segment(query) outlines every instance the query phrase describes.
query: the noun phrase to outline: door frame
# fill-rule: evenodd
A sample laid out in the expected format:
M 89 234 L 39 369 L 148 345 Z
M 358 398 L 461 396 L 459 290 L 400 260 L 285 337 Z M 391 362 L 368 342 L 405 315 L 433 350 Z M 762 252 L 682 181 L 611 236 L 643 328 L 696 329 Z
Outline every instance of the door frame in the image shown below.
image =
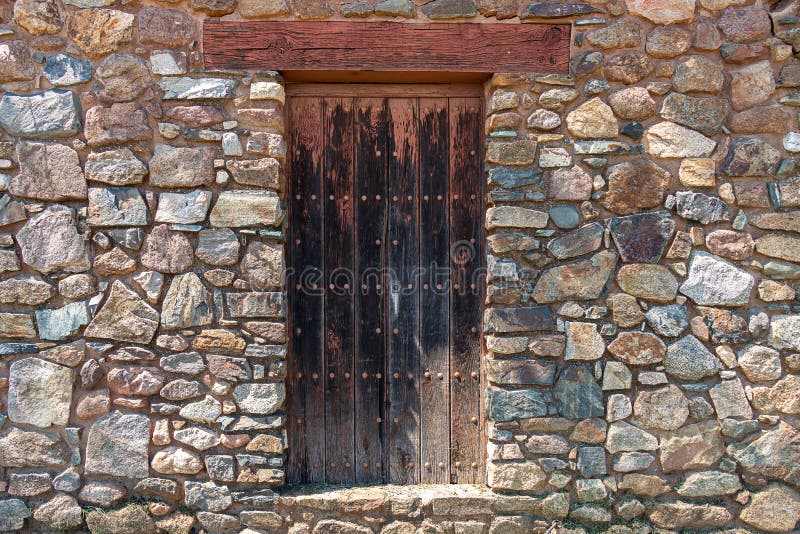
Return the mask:
M 287 81 L 284 87 L 285 95 L 284 109 L 289 109 L 292 97 L 301 97 L 404 98 L 480 98 L 482 115 L 485 121 L 488 98 L 486 86 L 483 81 L 471 83 L 359 83 Z M 487 479 L 489 458 L 488 453 L 488 421 L 486 401 L 486 393 L 488 386 L 485 359 L 485 335 L 483 327 L 483 317 L 486 304 L 485 297 L 486 281 L 484 277 L 480 303 L 479 348 L 479 409 L 480 427 L 478 451 L 480 455 L 479 462 L 483 465 L 482 472 L 483 480 L 475 483 L 488 487 Z M 482 255 L 483 270 L 486 270 L 486 246 L 485 223 L 487 202 L 485 187 L 481 187 L 484 194 L 480 198 L 479 214 L 482 234 L 478 242 L 478 253 Z M 287 356 L 292 354 L 292 332 L 295 328 L 291 323 L 292 312 L 288 312 L 286 321 L 287 341 Z M 485 147 L 487 140 L 485 128 L 481 128 L 479 146 L 479 160 L 485 164 Z M 286 199 L 290 199 L 292 194 L 291 185 L 292 181 L 287 172 L 286 183 Z M 479 186 L 485 185 L 485 168 L 483 164 L 478 174 L 482 182 Z M 287 226 L 286 242 L 288 248 L 294 237 Z M 287 374 L 287 397 L 291 389 L 288 383 L 291 377 Z M 287 431 L 287 447 L 291 447 L 290 437 Z M 283 128 L 289 132 L 290 126 L 287 122 Z M 354 482 L 353 487 L 364 486 Z

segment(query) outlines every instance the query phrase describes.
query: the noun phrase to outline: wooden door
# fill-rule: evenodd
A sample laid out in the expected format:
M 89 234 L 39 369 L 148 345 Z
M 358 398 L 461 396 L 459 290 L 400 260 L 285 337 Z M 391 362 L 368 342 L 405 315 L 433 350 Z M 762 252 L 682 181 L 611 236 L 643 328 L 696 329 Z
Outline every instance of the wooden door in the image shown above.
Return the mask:
M 317 91 L 291 93 L 287 106 L 289 162 L 290 352 L 287 382 L 288 482 L 352 484 L 480 483 L 484 481 L 480 353 L 482 286 L 482 99 L 473 92 L 463 97 L 442 96 L 439 90 L 424 96 L 392 96 L 382 87 L 365 95 L 318 96 Z

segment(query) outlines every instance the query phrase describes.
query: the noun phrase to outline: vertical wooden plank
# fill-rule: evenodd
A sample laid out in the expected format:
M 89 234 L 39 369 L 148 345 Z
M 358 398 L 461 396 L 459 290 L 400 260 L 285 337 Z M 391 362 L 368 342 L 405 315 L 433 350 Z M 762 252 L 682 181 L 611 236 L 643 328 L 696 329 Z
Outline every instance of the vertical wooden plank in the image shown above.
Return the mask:
M 357 351 L 355 385 L 356 422 L 355 427 L 356 483 L 379 483 L 384 481 L 385 458 L 384 454 L 385 434 L 385 359 L 386 353 L 384 292 L 385 288 L 384 272 L 385 262 L 386 212 L 386 103 L 384 99 L 356 99 L 356 153 L 354 174 L 356 199 L 356 269 L 358 290 L 356 294 L 356 347 Z
M 297 98 L 290 101 L 288 118 L 291 129 L 289 137 L 291 190 L 290 213 L 290 235 L 293 239 L 290 263 L 294 273 L 290 288 L 290 301 L 292 333 L 291 342 L 290 372 L 287 377 L 289 388 L 287 409 L 289 414 L 288 431 L 293 440 L 289 445 L 287 480 L 291 482 L 324 482 L 325 442 L 323 372 L 324 374 L 322 298 L 321 289 L 323 266 L 322 214 L 321 209 L 323 154 L 323 104 L 320 98 Z
M 415 484 L 419 482 L 419 376 L 418 315 L 419 297 L 416 278 L 419 256 L 419 238 L 417 202 L 418 194 L 419 141 L 418 136 L 418 100 L 411 98 L 391 98 L 388 102 L 388 140 L 387 144 L 388 208 L 387 262 L 388 268 L 388 360 L 389 418 L 387 423 L 389 438 L 388 462 L 389 482 L 395 484 Z
M 449 359 L 449 297 L 446 286 L 448 281 L 449 253 L 448 203 L 449 143 L 448 102 L 446 98 L 421 98 L 419 102 L 420 114 L 420 198 L 419 205 L 420 261 L 419 293 L 420 303 L 419 335 L 420 345 L 420 403 L 421 483 L 450 483 L 450 450 Z
M 450 98 L 450 238 L 451 264 L 450 338 L 451 394 L 451 482 L 456 483 L 474 483 L 483 481 L 483 464 L 481 446 L 480 383 L 480 360 L 481 288 L 480 277 L 476 275 L 482 264 L 482 229 L 480 208 L 482 204 L 481 145 L 481 101 L 476 98 Z
M 325 99 L 325 119 L 324 222 L 325 294 L 325 350 L 327 371 L 325 375 L 326 483 L 349 484 L 355 482 L 354 451 L 354 319 L 353 278 L 354 260 L 353 161 L 353 98 L 348 98 Z

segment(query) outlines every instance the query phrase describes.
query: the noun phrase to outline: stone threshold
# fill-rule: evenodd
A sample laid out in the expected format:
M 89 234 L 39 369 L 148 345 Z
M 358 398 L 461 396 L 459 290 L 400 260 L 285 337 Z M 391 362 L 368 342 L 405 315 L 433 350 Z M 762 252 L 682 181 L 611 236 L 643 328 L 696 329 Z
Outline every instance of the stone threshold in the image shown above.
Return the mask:
M 306 484 L 282 488 L 276 508 L 278 512 L 295 517 L 305 514 L 319 519 L 325 517 L 345 520 L 356 519 L 369 523 L 371 519 L 385 524 L 387 519 L 419 521 L 430 520 L 459 520 L 472 519 L 487 525 L 499 515 L 520 515 L 553 519 L 566 517 L 569 501 L 564 499 L 564 494 L 557 494 L 537 496 L 500 494 L 483 485 L 449 484 L 427 485 L 383 485 L 350 487 Z

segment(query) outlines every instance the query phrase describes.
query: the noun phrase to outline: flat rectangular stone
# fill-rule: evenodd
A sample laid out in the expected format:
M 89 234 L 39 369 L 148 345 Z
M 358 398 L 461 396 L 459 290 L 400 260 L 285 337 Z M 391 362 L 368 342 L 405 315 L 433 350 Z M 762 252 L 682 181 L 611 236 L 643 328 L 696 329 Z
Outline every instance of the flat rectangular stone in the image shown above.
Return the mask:
M 284 295 L 279 292 L 250 292 L 248 293 L 225 293 L 225 300 L 230 314 L 234 317 L 283 317 L 286 312 Z
M 219 99 L 229 99 L 234 97 L 234 90 L 239 83 L 234 80 L 219 78 L 164 77 L 159 80 L 158 84 L 164 92 L 163 100 L 196 100 Z
M 33 343 L 15 343 L 0 343 L 0 356 L 38 353 L 39 349 L 37 345 Z
M 549 306 L 530 306 L 528 307 L 496 307 L 487 309 L 484 314 L 484 331 L 487 333 L 541 331 L 553 330 L 553 318 Z

